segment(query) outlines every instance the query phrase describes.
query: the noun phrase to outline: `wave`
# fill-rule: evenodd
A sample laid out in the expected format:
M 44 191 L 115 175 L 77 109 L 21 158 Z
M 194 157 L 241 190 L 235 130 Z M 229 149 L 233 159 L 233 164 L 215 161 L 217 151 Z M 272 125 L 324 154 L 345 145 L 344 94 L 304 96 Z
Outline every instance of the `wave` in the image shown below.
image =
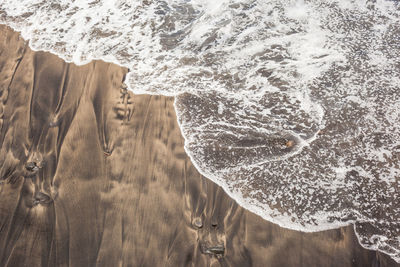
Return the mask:
M 353 223 L 360 242 L 364 247 L 385 252 L 400 262 L 400 19 L 400 5 L 398 1 L 382 0 L 371 1 L 351 0 L 273 0 L 269 1 L 255 0 L 170 0 L 160 1 L 84 0 L 80 1 L 2 0 L 0 7 L 0 22 L 8 25 L 19 31 L 33 49 L 53 52 L 67 61 L 82 65 L 97 58 L 129 68 L 126 83 L 134 93 L 171 95 L 176 97 L 175 106 L 181 130 L 185 139 L 185 149 L 200 172 L 223 187 L 239 204 L 268 220 L 288 228 L 304 231 L 316 231 L 334 228 Z

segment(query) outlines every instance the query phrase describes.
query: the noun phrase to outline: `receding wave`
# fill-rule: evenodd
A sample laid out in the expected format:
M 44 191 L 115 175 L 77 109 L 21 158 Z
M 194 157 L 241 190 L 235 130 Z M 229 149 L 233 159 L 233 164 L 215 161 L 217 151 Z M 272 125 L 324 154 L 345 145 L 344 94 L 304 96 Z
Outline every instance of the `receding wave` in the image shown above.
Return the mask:
M 289 228 L 305 231 L 317 231 L 353 223 L 361 244 L 365 247 L 382 251 L 400 262 L 400 10 L 400 1 L 380 0 L 373 1 L 351 0 L 223 0 L 219 1 L 203 0 L 130 1 L 114 0 L 51 1 L 47 0 L 2 0 L 0 7 L 0 21 L 20 31 L 34 49 L 50 51 L 75 64 L 83 64 L 94 59 L 101 59 L 130 68 L 126 83 L 136 93 L 175 95 L 178 119 L 186 142 L 186 150 L 201 173 L 224 187 L 227 192 L 243 206 L 269 220 Z

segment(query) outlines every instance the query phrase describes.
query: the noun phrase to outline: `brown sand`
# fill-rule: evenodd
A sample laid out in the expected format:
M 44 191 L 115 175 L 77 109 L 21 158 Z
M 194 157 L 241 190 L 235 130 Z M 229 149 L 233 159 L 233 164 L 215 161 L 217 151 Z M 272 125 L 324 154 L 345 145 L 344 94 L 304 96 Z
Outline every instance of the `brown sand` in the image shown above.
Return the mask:
M 395 262 L 382 253 L 366 250 L 359 245 L 351 227 L 316 233 L 304 233 L 288 230 L 268 222 L 238 206 L 220 187 L 200 175 L 191 163 L 183 148 L 183 139 L 177 124 L 172 98 L 160 96 L 134 95 L 124 89 L 122 83 L 127 70 L 115 65 L 98 61 L 79 67 L 65 62 L 50 53 L 33 52 L 19 36 L 20 35 L 1 25 L 0 30 L 0 178 L 0 266 L 106 266 L 377 266 L 396 266 Z

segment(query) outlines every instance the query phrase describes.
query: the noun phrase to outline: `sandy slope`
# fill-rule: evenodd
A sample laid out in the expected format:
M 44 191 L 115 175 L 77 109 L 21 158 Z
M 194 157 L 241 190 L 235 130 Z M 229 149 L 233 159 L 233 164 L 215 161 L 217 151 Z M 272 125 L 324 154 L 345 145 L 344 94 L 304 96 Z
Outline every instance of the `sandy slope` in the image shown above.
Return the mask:
M 115 65 L 97 61 L 81 67 L 66 63 L 50 53 L 32 52 L 19 35 L 1 25 L 0 33 L 0 266 L 106 266 L 364 266 L 395 266 L 394 262 L 383 254 L 361 248 L 351 227 L 311 234 L 302 233 L 280 228 L 241 208 L 216 185 L 200 175 L 192 165 L 183 148 L 183 139 L 177 124 L 172 98 L 160 96 L 133 95 L 124 89 L 123 81 L 126 70 Z

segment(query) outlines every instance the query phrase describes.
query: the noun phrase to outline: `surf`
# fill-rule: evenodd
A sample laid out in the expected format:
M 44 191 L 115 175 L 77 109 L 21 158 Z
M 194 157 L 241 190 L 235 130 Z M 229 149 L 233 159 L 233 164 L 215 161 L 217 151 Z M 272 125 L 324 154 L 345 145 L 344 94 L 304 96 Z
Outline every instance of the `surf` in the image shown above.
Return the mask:
M 68 1 L 52 2 L 3 0 L 0 5 L 0 22 L 8 25 L 20 32 L 33 49 L 54 53 L 67 61 L 80 65 L 99 59 L 129 68 L 126 81 L 128 88 L 137 94 L 155 94 L 176 96 L 175 106 L 187 153 L 201 173 L 223 187 L 227 193 L 241 205 L 264 218 L 287 228 L 303 231 L 318 231 L 353 224 L 361 244 L 365 247 L 385 252 L 400 262 L 399 218 L 400 140 L 400 20 L 400 6 L 398 1 L 380 0 L 374 1 L 317 1 L 260 1 L 252 0 L 215 2 L 194 0 L 144 1 Z

